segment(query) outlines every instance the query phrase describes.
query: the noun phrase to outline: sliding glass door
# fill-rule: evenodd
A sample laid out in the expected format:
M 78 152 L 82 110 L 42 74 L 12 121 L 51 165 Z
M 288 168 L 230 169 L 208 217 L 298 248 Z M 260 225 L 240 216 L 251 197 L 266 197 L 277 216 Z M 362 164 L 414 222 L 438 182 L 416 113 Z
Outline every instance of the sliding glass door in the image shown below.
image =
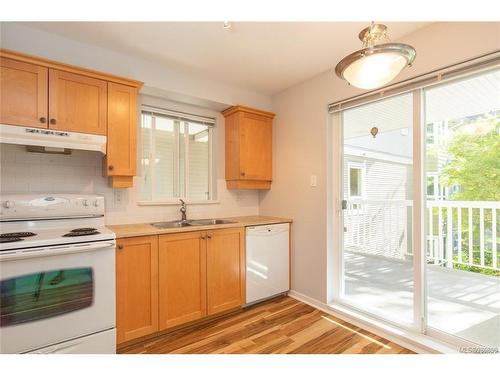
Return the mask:
M 357 307 L 374 313 L 387 319 L 409 324 L 413 323 L 412 209 L 413 203 L 413 187 L 412 183 L 413 167 L 412 137 L 413 129 L 413 103 L 412 92 L 348 110 L 342 112 L 343 136 L 343 260 L 344 264 L 343 295 L 346 301 Z
M 340 291 L 337 301 L 377 317 L 462 345 L 469 343 L 498 348 L 500 343 L 500 72 L 498 67 L 443 83 L 425 87 L 340 111 L 335 120 L 341 131 L 341 179 L 340 184 L 341 222 L 338 234 L 340 238 Z
M 425 109 L 425 166 L 426 184 L 425 239 L 427 259 L 427 297 L 428 327 L 489 347 L 500 348 L 500 255 L 498 249 L 500 222 L 497 218 L 500 207 L 500 69 L 423 90 Z

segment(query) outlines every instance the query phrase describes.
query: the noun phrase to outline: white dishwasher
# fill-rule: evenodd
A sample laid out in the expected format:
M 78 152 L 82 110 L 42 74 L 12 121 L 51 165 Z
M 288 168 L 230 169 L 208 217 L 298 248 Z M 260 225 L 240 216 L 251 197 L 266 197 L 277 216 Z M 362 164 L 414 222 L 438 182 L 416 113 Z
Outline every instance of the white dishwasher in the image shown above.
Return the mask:
M 246 228 L 246 304 L 250 304 L 285 292 L 289 290 L 289 223 L 281 223 L 283 224 L 264 225 L 254 226 Z

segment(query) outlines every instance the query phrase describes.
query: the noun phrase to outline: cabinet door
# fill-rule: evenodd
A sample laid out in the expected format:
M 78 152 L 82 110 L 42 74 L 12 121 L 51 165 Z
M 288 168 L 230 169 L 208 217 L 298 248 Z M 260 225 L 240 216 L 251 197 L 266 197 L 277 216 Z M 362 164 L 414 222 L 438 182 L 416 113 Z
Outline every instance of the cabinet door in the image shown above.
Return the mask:
M 240 179 L 247 180 L 272 180 L 272 120 L 268 118 L 249 113 L 244 113 L 243 118 L 240 124 Z
M 126 238 L 117 240 L 116 268 L 116 278 L 117 344 L 124 342 L 158 331 L 158 241 L 157 236 L 146 236 L 142 237 Z
M 106 174 L 109 176 L 134 176 L 136 173 L 137 112 L 137 89 L 133 87 L 109 82 L 108 85 L 108 130 L 107 137 Z
M 48 96 L 48 69 L 43 67 L 2 57 L 0 61 L 0 123 L 33 127 L 47 128 Z
M 56 130 L 105 135 L 107 126 L 107 82 L 105 81 L 72 73 L 50 69 L 49 74 L 49 128 Z
M 243 228 L 231 228 L 211 231 L 207 233 L 207 311 L 209 315 L 225 311 L 240 306 L 244 304 L 245 294 L 245 267 L 244 234 Z
M 206 313 L 206 232 L 192 232 L 188 233 L 159 235 L 159 300 L 160 330 L 168 328 L 204 317 Z

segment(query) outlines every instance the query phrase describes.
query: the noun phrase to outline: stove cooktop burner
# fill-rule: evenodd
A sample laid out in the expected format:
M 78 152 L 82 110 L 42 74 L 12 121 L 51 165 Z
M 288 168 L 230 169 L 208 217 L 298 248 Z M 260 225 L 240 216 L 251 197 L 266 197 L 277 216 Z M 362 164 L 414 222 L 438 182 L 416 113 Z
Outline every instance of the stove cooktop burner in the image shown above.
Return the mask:
M 95 228 L 89 227 L 85 227 L 83 228 L 78 228 L 70 230 L 71 233 L 83 232 L 96 231 L 98 230 Z
M 23 241 L 23 238 L 11 236 L 12 237 L 0 237 L 0 243 L 7 243 L 14 242 Z
M 63 237 L 73 237 L 84 236 L 100 234 L 100 232 L 93 228 L 82 228 L 78 230 L 73 230 L 68 233 L 64 234 Z
M 5 239 L 16 238 L 27 237 L 36 236 L 36 234 L 32 232 L 14 232 L 10 233 L 6 233 L 0 234 L 0 239 Z

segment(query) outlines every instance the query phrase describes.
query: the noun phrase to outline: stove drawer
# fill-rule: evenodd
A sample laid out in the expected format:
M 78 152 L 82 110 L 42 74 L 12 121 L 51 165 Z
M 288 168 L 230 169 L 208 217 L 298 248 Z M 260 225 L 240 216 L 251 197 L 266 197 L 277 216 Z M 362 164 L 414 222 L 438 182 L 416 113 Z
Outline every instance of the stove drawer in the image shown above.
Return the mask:
M 110 330 L 71 340 L 58 344 L 43 348 L 28 352 L 26 354 L 116 354 L 116 329 L 110 329 Z

